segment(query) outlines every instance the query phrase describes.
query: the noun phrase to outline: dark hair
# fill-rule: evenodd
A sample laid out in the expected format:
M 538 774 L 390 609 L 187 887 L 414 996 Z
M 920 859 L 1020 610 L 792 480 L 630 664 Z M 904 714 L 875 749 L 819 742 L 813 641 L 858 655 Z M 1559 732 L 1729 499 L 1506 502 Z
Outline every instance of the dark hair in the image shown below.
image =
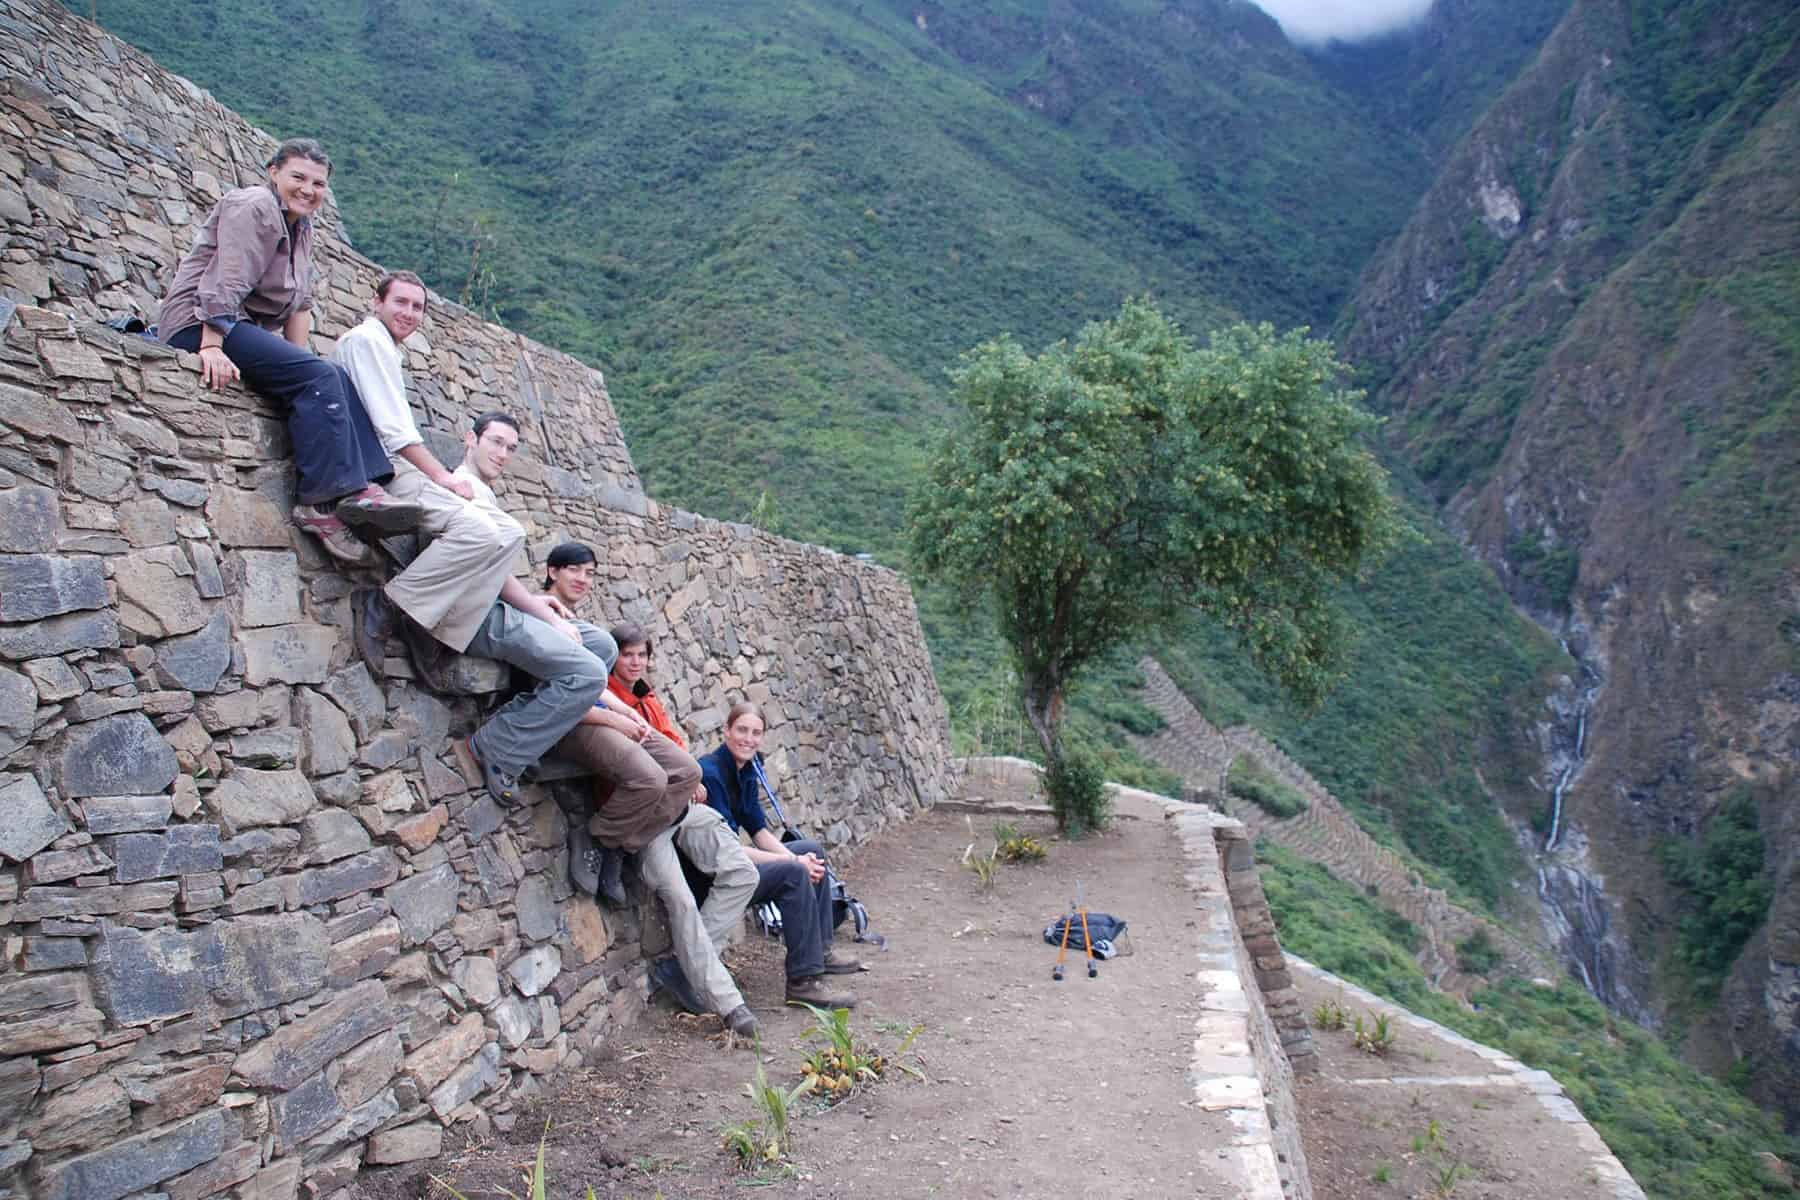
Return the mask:
M 584 543 L 569 541 L 558 545 L 551 550 L 545 560 L 546 573 L 543 585 L 546 590 L 551 587 L 551 578 L 548 573 L 552 569 L 597 562 L 596 557 L 592 549 Z
M 735 702 L 729 709 L 725 721 L 725 727 L 729 728 L 745 715 L 755 715 L 764 726 L 766 731 L 768 722 L 761 708 L 756 703 L 746 700 Z
M 648 653 L 653 649 L 653 643 L 645 627 L 632 623 L 626 623 L 611 628 L 610 635 L 621 652 L 627 645 L 642 644 Z
M 390 272 L 382 276 L 376 285 L 375 292 L 377 299 L 385 299 L 390 288 L 395 283 L 404 283 L 419 287 L 423 294 L 426 290 L 423 281 L 416 273 L 406 270 L 399 270 Z
M 475 420 L 473 426 L 473 433 L 476 438 L 480 438 L 488 427 L 495 423 L 501 423 L 510 427 L 517 433 L 522 433 L 519 423 L 516 418 L 504 412 L 498 411 L 489 411 L 478 416 Z
M 290 158 L 301 157 L 325 167 L 328 178 L 332 169 L 331 161 L 319 141 L 309 138 L 292 138 L 282 141 L 265 165 L 266 169 L 278 168 Z

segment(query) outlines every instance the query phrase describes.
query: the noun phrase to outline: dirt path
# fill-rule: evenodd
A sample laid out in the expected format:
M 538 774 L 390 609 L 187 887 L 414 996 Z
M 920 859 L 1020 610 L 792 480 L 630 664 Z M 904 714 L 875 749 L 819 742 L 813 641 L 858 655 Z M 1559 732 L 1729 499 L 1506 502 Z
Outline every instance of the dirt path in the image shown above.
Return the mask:
M 1349 990 L 1290 959 L 1294 981 L 1309 1015 L 1323 1002 L 1337 1003 L 1372 1029 L 1374 1014 L 1393 1015 L 1394 1045 L 1380 1058 L 1354 1047 L 1351 1031 L 1314 1028 L 1320 1073 L 1297 1083 L 1303 1142 L 1315 1194 L 1323 1200 L 1400 1200 L 1415 1197 L 1467 1200 L 1642 1200 L 1643 1195 L 1547 1074 L 1528 1070 L 1508 1057 L 1436 1031 L 1367 993 Z
M 938 811 L 881 834 L 844 871 L 890 941 L 887 952 L 865 954 L 873 970 L 851 979 L 862 998 L 853 1020 L 858 1032 L 891 1049 L 907 1027 L 924 1025 L 913 1047 L 925 1082 L 897 1075 L 828 1110 L 803 1099 L 790 1170 L 746 1176 L 719 1148 L 719 1127 L 752 1114 L 742 1091 L 754 1068 L 750 1050 L 720 1044 L 717 1019 L 679 1016 L 658 1006 L 615 1047 L 611 1059 L 572 1076 L 539 1110 L 526 1112 L 503 1140 L 448 1155 L 430 1168 L 472 1200 L 516 1190 L 549 1114 L 548 1155 L 551 1196 L 616 1196 L 723 1197 L 760 1185 L 779 1195 L 826 1197 L 1209 1196 L 1199 1168 L 1214 1129 L 1195 1105 L 1185 1077 L 1198 999 L 1189 977 L 1195 934 L 1183 890 L 1178 847 L 1159 810 L 1127 808 L 1110 832 L 1074 843 L 1054 839 L 1046 817 L 1008 818 L 1049 847 L 1045 864 L 1002 867 L 990 892 L 958 860 L 971 839 L 990 846 L 993 817 Z M 731 965 L 765 1026 L 764 1061 L 772 1082 L 797 1082 L 807 1013 L 780 1007 L 779 947 L 760 940 L 732 951 Z M 1068 905 L 1079 875 L 1090 907 L 1128 919 L 1132 954 L 1103 964 L 1094 980 L 1077 964 L 1060 984 L 1050 978 L 1055 953 L 1041 938 L 1042 927 Z M 419 1171 L 366 1172 L 358 1184 L 364 1198 L 441 1195 Z

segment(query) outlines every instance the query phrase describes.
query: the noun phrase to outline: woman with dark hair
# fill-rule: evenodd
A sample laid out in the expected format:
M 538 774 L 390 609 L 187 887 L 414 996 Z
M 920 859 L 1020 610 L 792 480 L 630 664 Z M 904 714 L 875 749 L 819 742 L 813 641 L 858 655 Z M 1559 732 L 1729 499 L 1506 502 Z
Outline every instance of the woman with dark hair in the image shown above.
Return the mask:
M 768 826 L 757 792 L 764 778 L 760 749 L 767 724 L 759 706 L 742 700 L 727 710 L 724 744 L 699 760 L 708 800 L 734 833 L 740 829 L 750 836 L 749 856 L 758 871 L 758 885 L 748 904 L 752 907 L 772 901 L 780 911 L 786 951 L 786 999 L 829 1009 L 855 1006 L 855 993 L 833 990 L 825 976 L 862 971 L 862 963 L 833 950 L 834 912 L 823 847 L 812 840 L 784 841 Z
M 215 390 L 237 379 L 288 408 L 288 424 L 298 475 L 295 524 L 318 537 L 331 554 L 347 562 L 367 561 L 369 549 L 346 529 L 346 521 L 390 534 L 414 527 L 421 516 L 418 506 L 391 500 L 378 484 L 392 477 L 392 467 L 349 378 L 341 368 L 311 353 L 313 218 L 324 204 L 332 164 L 321 146 L 310 138 L 283 141 L 266 164 L 267 183 L 228 191 L 208 215 L 172 279 L 157 321 L 157 335 L 173 348 L 198 354 L 202 381 Z

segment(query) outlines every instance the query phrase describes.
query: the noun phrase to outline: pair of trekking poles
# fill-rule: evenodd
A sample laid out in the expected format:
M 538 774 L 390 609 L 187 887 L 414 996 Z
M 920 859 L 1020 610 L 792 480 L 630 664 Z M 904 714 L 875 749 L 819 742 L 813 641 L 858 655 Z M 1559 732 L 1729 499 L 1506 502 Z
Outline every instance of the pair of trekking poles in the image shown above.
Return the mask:
M 1080 879 L 1076 880 L 1076 896 L 1071 905 L 1069 914 L 1063 919 L 1063 930 L 1057 958 L 1052 973 L 1053 981 L 1061 982 L 1064 978 L 1064 968 L 1070 935 L 1078 916 L 1082 931 L 1082 943 L 1086 951 L 1087 974 L 1090 979 L 1098 977 L 1097 961 L 1094 950 L 1093 939 L 1090 935 Z

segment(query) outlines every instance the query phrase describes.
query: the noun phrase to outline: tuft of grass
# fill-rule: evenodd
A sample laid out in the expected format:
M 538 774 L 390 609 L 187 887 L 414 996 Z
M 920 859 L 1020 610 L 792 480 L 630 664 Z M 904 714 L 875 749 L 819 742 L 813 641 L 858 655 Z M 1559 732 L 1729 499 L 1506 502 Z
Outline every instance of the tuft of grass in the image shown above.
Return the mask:
M 750 1119 L 725 1127 L 722 1134 L 722 1146 L 735 1154 L 744 1169 L 758 1169 L 779 1164 L 790 1148 L 790 1125 L 793 1106 L 816 1086 L 814 1078 L 806 1078 L 789 1090 L 769 1083 L 759 1052 L 752 1080 L 745 1085 L 745 1092 L 757 1107 L 757 1114 Z
M 1321 1031 L 1332 1032 L 1344 1029 L 1348 1021 L 1348 1013 L 1340 998 L 1327 998 L 1319 1003 L 1312 1012 L 1312 1025 Z
M 1385 1057 L 1394 1046 L 1396 1039 L 1391 1027 L 1391 1016 L 1371 1013 L 1367 1025 L 1363 1016 L 1356 1016 L 1353 1025 L 1353 1040 L 1357 1048 L 1377 1057 Z
M 995 856 L 1001 861 L 1011 863 L 1038 862 L 1047 858 L 1047 852 L 1042 843 L 1032 836 L 1023 833 L 1010 823 L 998 822 L 994 826 Z

